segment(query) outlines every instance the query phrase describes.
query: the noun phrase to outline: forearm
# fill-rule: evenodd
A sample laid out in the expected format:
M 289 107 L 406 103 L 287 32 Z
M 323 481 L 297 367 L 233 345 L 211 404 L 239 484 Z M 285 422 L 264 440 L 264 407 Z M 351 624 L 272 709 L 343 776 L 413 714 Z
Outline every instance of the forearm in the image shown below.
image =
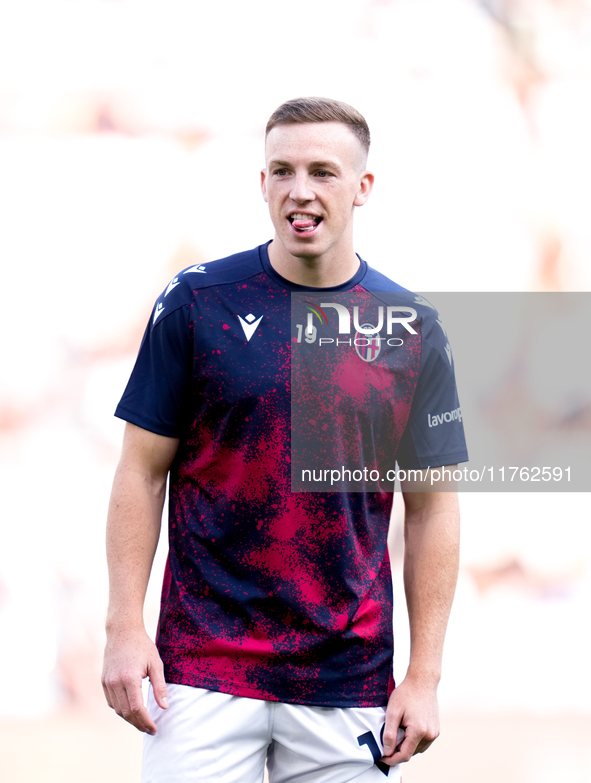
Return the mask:
M 107 618 L 107 635 L 102 678 L 102 684 L 108 704 L 121 716 L 141 731 L 154 735 L 156 728 L 143 703 L 141 685 L 142 678 L 149 676 L 157 703 L 165 709 L 168 705 L 162 662 L 154 644 L 145 631 L 143 620 L 143 605 L 152 564 L 159 537 L 167 476 L 178 447 L 178 440 L 157 435 L 128 423 L 125 430 L 122 454 L 115 476 L 109 509 L 107 529 L 107 552 L 109 571 L 110 594 Z
M 456 493 L 435 493 L 410 491 L 403 489 L 405 505 L 405 540 L 404 579 L 410 625 L 411 645 L 410 661 L 406 676 L 391 695 L 388 705 L 384 735 L 384 762 L 391 766 L 409 760 L 412 755 L 426 750 L 440 733 L 437 700 L 437 686 L 440 678 L 443 644 L 457 577 L 459 553 L 459 512 Z M 405 737 L 397 752 L 399 726 L 405 728 Z
M 414 493 L 406 497 L 404 580 L 409 617 L 411 641 L 411 653 L 407 677 L 427 686 L 436 687 L 440 677 L 444 638 L 457 580 L 459 553 L 459 511 L 456 493 Z
M 162 477 L 158 480 L 148 478 L 122 461 L 116 472 L 109 508 L 107 527 L 107 556 L 109 572 L 109 606 L 107 614 L 107 632 L 120 627 L 143 627 L 143 606 L 150 573 L 160 533 L 161 518 L 165 494 L 166 478 Z
M 107 618 L 107 632 L 117 629 L 143 629 L 143 605 L 154 556 L 159 538 L 168 471 L 178 448 L 178 440 L 157 435 L 127 423 L 125 431 L 121 458 L 115 475 L 109 508 L 107 527 L 107 551 L 110 591 Z

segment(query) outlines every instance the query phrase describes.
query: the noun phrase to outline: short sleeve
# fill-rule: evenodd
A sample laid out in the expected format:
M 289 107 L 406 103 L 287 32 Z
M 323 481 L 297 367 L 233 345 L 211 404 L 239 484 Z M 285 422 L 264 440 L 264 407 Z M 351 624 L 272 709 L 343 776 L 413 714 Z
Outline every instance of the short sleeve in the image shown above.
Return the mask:
M 115 412 L 115 416 L 157 434 L 170 437 L 179 437 L 183 429 L 185 409 L 192 369 L 192 333 L 190 321 L 190 291 L 185 285 L 181 291 L 171 291 L 170 286 L 167 290 L 175 295 L 168 297 L 165 292 L 156 303 L 142 341 L 138 356 L 129 381 Z
M 461 409 L 456 385 L 452 352 L 442 324 L 435 312 L 428 314 L 422 324 L 421 368 L 408 422 L 397 451 L 397 462 L 402 469 L 437 467 L 468 461 Z

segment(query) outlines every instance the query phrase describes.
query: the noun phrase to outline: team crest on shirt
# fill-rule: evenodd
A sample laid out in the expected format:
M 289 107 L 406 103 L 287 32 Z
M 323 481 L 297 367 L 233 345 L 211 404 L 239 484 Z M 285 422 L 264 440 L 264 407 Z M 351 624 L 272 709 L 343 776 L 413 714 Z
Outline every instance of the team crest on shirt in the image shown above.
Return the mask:
M 379 334 L 371 334 L 356 332 L 357 336 L 354 342 L 356 352 L 361 359 L 366 362 L 373 362 L 379 355 L 381 348 L 381 339 Z M 361 329 L 374 329 L 372 324 L 362 324 Z

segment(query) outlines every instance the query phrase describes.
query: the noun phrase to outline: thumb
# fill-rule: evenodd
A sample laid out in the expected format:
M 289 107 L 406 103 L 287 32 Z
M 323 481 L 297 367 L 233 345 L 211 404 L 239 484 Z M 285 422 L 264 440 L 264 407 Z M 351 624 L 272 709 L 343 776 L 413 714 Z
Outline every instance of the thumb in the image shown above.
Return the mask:
M 384 756 L 390 755 L 399 750 L 401 744 L 405 737 L 405 729 L 399 725 L 394 729 L 395 721 L 391 724 L 386 726 L 383 736 L 383 748 Z
M 150 667 L 148 674 L 153 690 L 155 699 L 158 705 L 163 709 L 167 709 L 169 705 L 167 688 L 164 676 L 163 666 L 161 660 L 158 658 L 157 662 L 153 663 Z
M 392 730 L 388 726 L 384 732 L 383 739 L 383 750 L 384 756 L 388 756 L 392 754 L 394 750 L 394 743 L 393 739 Z

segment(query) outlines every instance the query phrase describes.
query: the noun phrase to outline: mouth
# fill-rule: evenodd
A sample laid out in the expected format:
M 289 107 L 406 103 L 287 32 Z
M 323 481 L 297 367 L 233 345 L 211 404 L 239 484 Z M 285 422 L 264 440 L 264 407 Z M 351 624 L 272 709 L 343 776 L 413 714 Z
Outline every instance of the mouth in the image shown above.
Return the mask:
M 322 217 L 306 213 L 293 213 L 287 217 L 294 230 L 298 233 L 308 233 L 313 232 L 322 221 Z

